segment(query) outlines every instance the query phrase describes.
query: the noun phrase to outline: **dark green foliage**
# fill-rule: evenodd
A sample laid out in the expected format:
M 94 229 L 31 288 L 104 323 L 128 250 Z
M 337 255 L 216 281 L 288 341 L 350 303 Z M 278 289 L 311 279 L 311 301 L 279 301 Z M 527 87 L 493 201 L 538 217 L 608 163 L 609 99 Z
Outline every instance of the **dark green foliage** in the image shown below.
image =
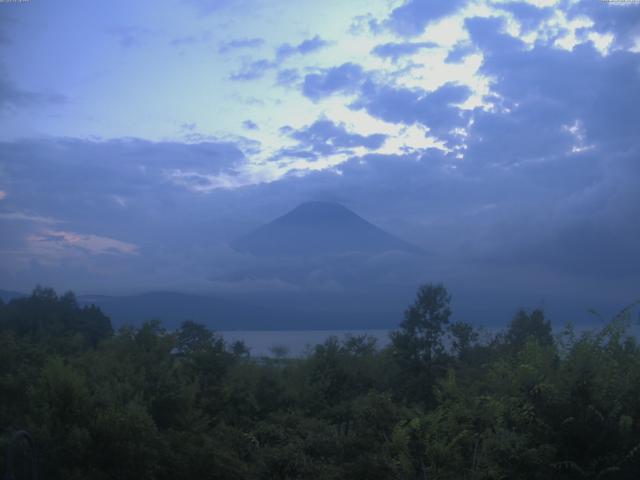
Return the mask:
M 437 376 L 441 374 L 446 365 L 445 358 L 445 350 L 443 341 L 447 324 L 451 315 L 451 310 L 449 306 L 451 298 L 444 286 L 440 285 L 426 284 L 419 288 L 415 301 L 405 312 L 405 318 L 400 325 L 400 330 L 392 333 L 391 337 L 393 354 L 400 368 L 401 378 L 401 383 L 398 387 L 398 391 L 404 394 L 404 398 L 414 402 L 420 402 L 430 405 L 433 400 L 433 390 Z
M 273 358 L 251 358 L 243 343 L 230 344 L 204 326 L 188 321 L 171 333 L 157 321 L 112 332 L 107 318 L 96 308 L 78 306 L 72 293 L 59 297 L 51 290 L 37 288 L 31 297 L 0 304 L 0 449 L 4 450 L 13 431 L 24 428 L 32 433 L 40 448 L 43 479 L 161 479 L 426 479 L 640 479 L 640 344 L 628 333 L 629 310 L 598 331 L 578 335 L 569 327 L 555 339 L 542 311 L 518 312 L 506 331 L 483 341 L 474 326 L 460 322 L 450 323 L 450 296 L 442 285 L 423 285 L 388 347 L 380 349 L 370 336 L 329 338 L 302 358 L 290 358 L 284 350 Z M 19 475 L 29 474 L 23 454 L 17 466 Z
M 553 341 L 551 325 L 549 321 L 545 319 L 543 310 L 537 309 L 530 314 L 522 310 L 518 311 L 516 315 L 510 324 L 504 338 L 506 345 L 513 351 L 518 351 L 522 349 L 528 341 L 532 340 L 542 345 L 551 345 Z
M 52 289 L 37 287 L 29 297 L 14 299 L 5 305 L 0 305 L 0 330 L 14 332 L 17 336 L 29 338 L 34 343 L 42 342 L 45 348 L 61 351 L 70 350 L 92 346 L 96 346 L 98 342 L 111 336 L 112 330 L 110 320 L 95 305 L 79 307 L 75 295 L 70 291 L 59 297 Z

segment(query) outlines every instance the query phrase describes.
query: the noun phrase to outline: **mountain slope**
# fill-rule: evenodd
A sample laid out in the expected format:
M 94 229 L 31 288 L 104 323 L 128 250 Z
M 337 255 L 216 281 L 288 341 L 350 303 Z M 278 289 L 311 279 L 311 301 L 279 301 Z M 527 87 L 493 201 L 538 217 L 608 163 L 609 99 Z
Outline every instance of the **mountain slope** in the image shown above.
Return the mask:
M 300 205 L 288 213 L 238 239 L 232 243 L 233 248 L 240 252 L 263 256 L 281 255 L 312 256 L 357 252 L 373 254 L 391 250 L 418 252 L 418 248 L 388 233 L 367 221 L 342 205 L 329 202 L 308 202 Z

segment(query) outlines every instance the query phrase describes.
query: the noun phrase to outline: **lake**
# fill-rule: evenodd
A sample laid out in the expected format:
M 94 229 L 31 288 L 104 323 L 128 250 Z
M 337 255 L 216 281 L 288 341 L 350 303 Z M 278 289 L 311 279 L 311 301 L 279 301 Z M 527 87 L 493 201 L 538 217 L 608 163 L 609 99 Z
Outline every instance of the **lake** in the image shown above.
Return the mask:
M 335 336 L 342 340 L 348 335 L 356 336 L 365 334 L 376 338 L 378 347 L 388 346 L 390 329 L 370 329 L 368 330 L 296 330 L 274 331 L 219 331 L 228 343 L 234 342 L 241 339 L 250 349 L 251 355 L 255 357 L 266 356 L 273 356 L 272 348 L 277 347 L 284 347 L 287 351 L 287 356 L 292 357 L 302 356 L 308 347 L 312 347 L 323 342 L 330 337 Z M 576 334 L 591 330 L 598 330 L 603 327 L 604 323 L 581 325 L 575 325 Z M 480 328 L 480 339 L 486 339 L 505 327 Z M 640 338 L 640 317 L 638 322 L 633 322 L 630 326 L 630 331 L 636 338 Z M 553 334 L 559 334 L 564 327 L 555 325 Z
M 356 336 L 365 334 L 377 339 L 378 348 L 388 344 L 389 340 L 388 335 L 391 330 L 321 330 L 299 331 L 220 331 L 227 342 L 244 341 L 249 348 L 252 356 L 272 356 L 271 348 L 276 347 L 286 347 L 289 356 L 300 356 L 304 354 L 307 347 L 322 343 L 331 336 L 336 336 L 341 339 L 348 335 Z

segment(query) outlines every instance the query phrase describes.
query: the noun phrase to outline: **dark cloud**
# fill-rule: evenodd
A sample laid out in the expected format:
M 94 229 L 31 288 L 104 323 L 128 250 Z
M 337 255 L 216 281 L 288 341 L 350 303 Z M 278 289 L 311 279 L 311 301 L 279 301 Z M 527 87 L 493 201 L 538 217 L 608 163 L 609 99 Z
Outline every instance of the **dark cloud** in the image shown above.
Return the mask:
M 0 262 L 3 266 L 0 283 L 13 283 L 26 290 L 39 282 L 52 281 L 52 285 L 72 288 L 105 290 L 116 288 L 158 288 L 174 274 L 177 284 L 208 283 L 206 277 L 217 269 L 207 260 L 220 257 L 220 241 L 244 229 L 234 213 L 233 199 L 215 194 L 205 195 L 196 191 L 198 187 L 210 188 L 216 175 L 234 176 L 236 169 L 246 161 L 241 151 L 233 143 L 219 142 L 189 144 L 128 139 L 99 142 L 67 139 L 42 139 L 0 143 L 0 169 L 3 173 L 0 189 L 8 193 L 0 205 L 0 229 L 17 232 L 18 237 L 0 239 Z M 106 260 L 99 255 L 72 255 L 68 248 L 58 250 L 46 235 L 49 230 L 77 235 L 93 248 L 124 242 L 138 247 L 138 256 Z M 38 268 L 31 268 L 32 260 L 38 261 Z
M 557 272 L 558 278 L 569 277 L 586 289 L 588 285 L 601 285 L 591 292 L 603 296 L 619 295 L 615 290 L 619 285 L 628 295 L 633 284 L 629 278 L 638 278 L 640 228 L 630 219 L 639 214 L 638 193 L 618 175 L 610 176 L 600 153 L 559 156 L 539 164 L 517 164 L 506 170 L 492 167 L 489 161 L 483 169 L 475 169 L 473 164 L 457 162 L 436 151 L 420 157 L 369 155 L 341 165 L 339 175 L 328 172 L 313 174 L 306 178 L 285 180 L 280 186 L 271 186 L 281 193 L 334 196 L 358 206 L 357 210 L 372 219 L 387 218 L 377 222 L 430 251 L 441 252 L 444 267 L 460 274 L 468 268 L 477 268 L 473 276 L 492 275 L 501 268 L 510 270 L 506 277 L 517 283 L 522 280 L 512 276 L 522 272 L 539 292 L 547 272 Z M 437 278 L 440 267 L 432 263 L 429 272 Z M 482 262 L 475 267 L 464 267 L 465 262 Z M 391 203 L 379 203 L 378 198 L 394 199 Z M 449 281 L 459 283 L 461 276 Z M 608 281 L 613 289 L 604 288 Z M 584 296 L 580 302 L 589 302 Z
M 322 39 L 317 35 L 314 37 L 303 41 L 296 47 L 298 52 L 302 54 L 307 54 L 318 50 L 328 45 L 328 42 Z
M 338 92 L 343 93 L 352 93 L 357 90 L 364 79 L 365 75 L 363 68 L 359 65 L 352 63 L 345 63 L 339 66 L 323 70 L 318 73 L 308 74 L 305 77 L 302 90 L 304 95 L 315 101 Z
M 253 61 L 243 66 L 241 70 L 233 74 L 229 77 L 231 80 L 242 81 L 248 81 L 261 78 L 268 72 L 277 68 L 277 63 L 271 61 L 266 59 L 260 59 L 262 60 Z
M 524 187 L 517 198 L 517 209 L 493 230 L 492 235 L 511 238 L 510 245 L 503 250 L 505 262 L 519 263 L 529 259 L 531 265 L 546 265 L 596 280 L 631 275 L 639 268 L 636 243 L 640 238 L 640 228 L 628 219 L 640 214 L 640 196 L 628 180 L 638 174 L 637 162 L 638 148 L 636 131 L 640 130 L 640 119 L 633 107 L 640 103 L 640 54 L 617 50 L 604 56 L 589 42 L 576 45 L 570 52 L 540 43 L 529 49 L 518 40 L 503 33 L 499 19 L 469 19 L 466 23 L 474 44 L 483 50 L 485 59 L 480 72 L 495 79 L 492 86 L 494 109 L 475 111 L 466 142 L 465 162 L 468 172 L 505 171 L 510 182 L 520 182 Z M 516 211 L 529 220 L 517 219 Z
M 536 30 L 540 27 L 542 23 L 549 19 L 554 13 L 554 9 L 550 7 L 538 7 L 527 2 L 520 1 L 499 4 L 499 8 L 512 14 L 520 24 L 525 33 Z
M 253 80 L 263 77 L 267 72 L 277 69 L 286 59 L 295 54 L 307 54 L 317 50 L 329 44 L 318 36 L 316 36 L 310 39 L 306 40 L 295 46 L 288 44 L 281 45 L 276 51 L 275 60 L 264 59 L 253 61 L 244 65 L 242 69 L 230 76 L 230 80 L 238 80 L 242 81 Z M 278 73 L 278 78 L 277 83 L 286 87 L 292 79 L 291 74 L 294 70 L 285 70 Z
M 404 4 L 394 9 L 385 24 L 389 28 L 397 34 L 401 36 L 408 37 L 421 34 L 429 23 L 440 19 L 454 13 L 466 3 L 466 0 L 436 1 L 412 0 L 406 0 Z
M 458 127 L 465 127 L 468 121 L 468 114 L 455 105 L 464 102 L 471 93 L 470 89 L 466 86 L 448 83 L 431 92 L 427 92 L 417 89 L 412 89 L 379 85 L 369 80 L 363 87 L 357 100 L 353 103 L 352 107 L 358 109 L 365 109 L 370 115 L 389 122 L 409 125 L 419 123 L 429 128 L 434 135 L 448 141 L 453 140 L 452 130 Z
M 243 128 L 244 128 L 248 130 L 258 130 L 259 128 L 257 124 L 251 120 L 246 120 L 242 122 Z
M 312 150 L 306 150 L 298 146 L 294 147 L 287 147 L 280 149 L 274 157 L 273 160 L 281 160 L 287 158 L 295 158 L 302 159 L 310 161 L 315 161 L 319 159 L 319 154 Z
M 600 142 L 614 145 L 634 141 L 634 131 L 640 130 L 640 118 L 632 107 L 640 101 L 640 85 L 639 81 L 640 54 L 622 51 L 616 51 L 606 56 L 601 55 L 590 42 L 579 44 L 570 51 L 543 45 L 528 49 L 519 41 L 499 32 L 496 19 L 469 19 L 467 25 L 472 39 L 483 51 L 485 59 L 481 69 L 482 73 L 497 79 L 493 86 L 493 92 L 499 100 L 497 105 L 507 112 L 500 114 L 478 113 L 474 128 L 487 130 L 477 135 L 485 146 L 498 136 L 486 134 L 499 130 L 493 123 L 511 122 L 513 132 L 522 138 L 521 155 L 541 155 L 542 151 L 564 150 L 567 138 L 572 137 L 576 143 L 581 135 L 585 144 Z M 500 139 L 501 146 L 495 151 L 506 157 L 504 139 Z M 574 128 L 579 131 L 572 133 L 566 129 Z M 540 148 L 535 148 L 534 143 L 539 143 Z
M 474 43 L 482 48 L 485 56 L 482 73 L 496 79 L 492 87 L 495 109 L 475 111 L 466 142 L 465 163 L 470 173 L 506 169 L 505 182 L 520 183 L 520 194 L 513 194 L 514 204 L 513 212 L 492 228 L 491 236 L 510 238 L 496 259 L 507 264 L 554 268 L 581 277 L 580 283 L 591 281 L 602 284 L 606 278 L 618 278 L 623 284 L 638 271 L 640 229 L 630 219 L 640 214 L 640 196 L 628 181 L 639 174 L 635 159 L 639 154 L 635 132 L 640 128 L 640 119 L 632 107 L 640 102 L 640 82 L 619 80 L 638 78 L 640 55 L 621 50 L 602 56 L 589 41 L 569 51 L 539 44 L 530 49 L 499 31 L 496 20 L 474 19 L 467 22 Z
M 403 43 L 389 43 L 378 45 L 372 50 L 372 54 L 382 58 L 390 58 L 394 63 L 400 58 L 404 56 L 411 55 L 425 48 L 433 48 L 438 46 L 434 43 L 430 42 L 405 42 Z
M 465 25 L 475 45 L 480 48 L 485 56 L 500 56 L 510 54 L 517 54 L 526 49 L 526 44 L 522 41 L 505 33 L 505 20 L 501 17 L 474 17 L 465 19 Z
M 610 33 L 614 35 L 614 46 L 624 48 L 628 48 L 633 46 L 640 36 L 640 8 L 632 2 L 622 2 L 618 3 L 594 0 L 582 0 L 574 4 L 569 4 L 568 13 L 569 18 L 573 18 L 585 15 L 594 21 L 593 29 L 598 32 L 603 33 Z
M 236 39 L 221 43 L 218 48 L 218 53 L 226 53 L 234 50 L 241 49 L 255 49 L 261 47 L 266 42 L 261 38 L 245 38 L 241 39 Z
M 298 81 L 300 79 L 300 75 L 296 69 L 286 69 L 278 71 L 277 75 L 276 84 L 285 87 L 291 87 L 295 85 Z
M 54 93 L 34 92 L 23 89 L 16 85 L 7 78 L 2 70 L 0 70 L 0 112 L 10 109 L 60 104 L 66 103 L 67 99 L 62 95 Z
M 340 148 L 351 148 L 361 146 L 370 149 L 376 149 L 380 148 L 386 139 L 385 135 L 379 134 L 363 135 L 348 133 L 343 124 L 336 124 L 329 120 L 318 120 L 305 128 L 291 133 L 290 136 L 304 144 L 312 146 L 316 150 L 321 150 L 324 146 L 329 145 Z
M 309 160 L 316 160 L 322 157 L 342 153 L 351 153 L 351 149 L 358 147 L 363 147 L 370 150 L 376 150 L 384 144 L 387 136 L 382 134 L 362 135 L 348 132 L 344 124 L 336 124 L 326 119 L 320 119 L 310 125 L 298 130 L 288 126 L 282 127 L 280 132 L 300 142 L 296 147 L 283 149 L 279 152 L 276 158 L 290 157 L 303 158 Z
M 205 142 L 194 144 L 187 144 L 176 142 L 153 142 L 137 139 L 126 139 L 97 142 L 68 139 L 30 140 L 0 143 L 2 154 L 2 168 L 10 180 L 8 188 L 14 191 L 11 197 L 26 199 L 15 187 L 24 183 L 40 189 L 43 195 L 54 196 L 68 190 L 69 196 L 74 192 L 91 197 L 94 192 L 96 196 L 105 195 L 117 195 L 125 197 L 148 184 L 176 184 L 174 174 L 181 173 L 192 173 L 205 176 L 231 172 L 244 161 L 244 156 L 235 144 L 224 142 Z
M 328 45 L 328 43 L 317 35 L 312 38 L 307 39 L 296 45 L 292 45 L 288 43 L 282 44 L 276 51 L 276 58 L 281 61 L 293 55 L 298 54 L 306 55 L 307 54 L 312 53 Z
M 475 52 L 475 50 L 472 45 L 465 43 L 458 43 L 450 50 L 445 60 L 446 63 L 458 63 L 462 61 L 465 57 Z
M 195 131 L 197 127 L 197 123 L 195 122 L 188 122 L 180 125 L 181 130 L 185 131 L 186 132 L 193 132 Z

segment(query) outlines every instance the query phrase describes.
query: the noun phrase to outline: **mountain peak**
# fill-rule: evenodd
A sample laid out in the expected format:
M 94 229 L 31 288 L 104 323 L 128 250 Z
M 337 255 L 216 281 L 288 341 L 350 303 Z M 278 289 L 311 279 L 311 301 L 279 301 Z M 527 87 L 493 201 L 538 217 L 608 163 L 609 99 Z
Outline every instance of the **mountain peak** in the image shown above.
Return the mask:
M 334 202 L 310 201 L 301 204 L 284 215 L 236 240 L 232 245 L 236 250 L 262 256 L 275 255 L 314 256 L 352 252 L 375 253 L 391 250 L 417 251 L 417 248 L 388 233 L 367 221 L 343 205 Z
M 335 202 L 315 201 L 310 201 L 302 203 L 286 214 L 273 221 L 276 222 L 292 223 L 302 222 L 324 222 L 355 221 L 363 219 L 343 205 Z
M 291 211 L 290 213 L 297 211 L 322 212 L 343 212 L 354 213 L 345 206 L 339 203 L 330 201 L 307 201 L 300 204 Z

